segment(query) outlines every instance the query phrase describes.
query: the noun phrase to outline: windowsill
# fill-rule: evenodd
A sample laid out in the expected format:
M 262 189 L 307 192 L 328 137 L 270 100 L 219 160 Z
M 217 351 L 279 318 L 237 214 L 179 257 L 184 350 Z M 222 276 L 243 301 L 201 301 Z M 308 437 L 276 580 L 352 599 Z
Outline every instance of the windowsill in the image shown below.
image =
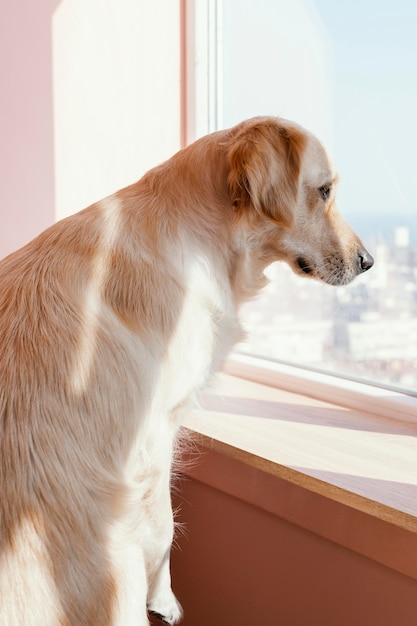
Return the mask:
M 211 468 L 220 463 L 223 469 L 210 469 L 214 476 L 212 485 L 279 515 L 280 501 L 284 498 L 289 509 L 284 514 L 290 521 L 315 531 L 314 524 L 320 527 L 319 533 L 348 547 L 360 545 L 358 551 L 417 578 L 417 567 L 411 563 L 395 565 L 400 553 L 416 552 L 417 543 L 417 424 L 412 423 L 414 408 L 410 405 L 410 421 L 394 419 L 320 400 L 228 374 L 218 374 L 211 392 L 204 400 L 204 408 L 188 418 L 184 425 L 190 431 L 205 456 L 212 457 Z M 314 522 L 307 502 L 309 498 L 321 502 L 320 520 Z M 198 480 L 206 481 L 198 462 L 185 469 L 185 473 Z M 340 506 L 352 517 L 349 522 L 340 520 Z M 239 487 L 234 473 L 247 472 Z M 299 513 L 301 490 L 307 499 Z M 350 537 L 353 522 L 357 524 L 356 537 Z M 391 554 L 380 548 L 382 544 L 392 546 Z M 372 547 L 368 536 L 374 536 L 377 543 Z M 359 536 L 367 525 L 366 540 Z M 232 363 L 227 369 L 237 369 Z

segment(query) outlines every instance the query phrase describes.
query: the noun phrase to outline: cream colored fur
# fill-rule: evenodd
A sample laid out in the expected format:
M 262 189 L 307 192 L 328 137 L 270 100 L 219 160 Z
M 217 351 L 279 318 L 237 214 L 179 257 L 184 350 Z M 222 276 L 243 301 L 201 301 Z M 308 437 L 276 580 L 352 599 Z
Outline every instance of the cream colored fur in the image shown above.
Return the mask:
M 337 213 L 334 202 L 335 173 L 322 146 L 312 135 L 294 124 L 276 118 L 258 118 L 201 139 L 151 171 L 133 185 L 55 225 L 0 263 L 0 626 L 142 626 L 148 623 L 147 610 L 161 614 L 170 625 L 179 621 L 182 612 L 170 588 L 169 556 L 173 533 L 170 488 L 171 465 L 181 416 L 239 338 L 238 306 L 264 286 L 263 269 L 274 260 L 284 260 L 297 272 L 335 284 L 347 283 L 363 270 L 364 246 Z

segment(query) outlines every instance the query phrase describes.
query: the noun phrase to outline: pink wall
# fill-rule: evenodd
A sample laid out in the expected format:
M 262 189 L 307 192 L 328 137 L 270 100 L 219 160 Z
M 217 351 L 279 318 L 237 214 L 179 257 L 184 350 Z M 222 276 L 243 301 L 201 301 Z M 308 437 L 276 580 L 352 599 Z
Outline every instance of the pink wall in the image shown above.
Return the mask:
M 1 86 L 0 109 L 0 172 L 1 190 L 0 217 L 0 258 L 23 245 L 54 221 L 55 214 L 54 203 L 53 111 L 52 90 L 51 22 L 53 13 L 61 0 L 42 0 L 38 3 L 31 0 L 3 0 L 0 4 L 0 82 Z
M 187 477 L 178 485 L 179 491 L 173 503 L 181 508 L 177 520 L 184 525 L 185 533 L 179 532 L 172 556 L 173 589 L 186 612 L 182 626 L 350 626 L 409 626 L 417 624 L 417 571 L 415 565 L 416 536 L 411 533 L 338 503 L 250 467 L 238 461 L 201 448 L 201 455 L 187 471 Z M 341 542 L 330 540 L 322 535 L 325 526 L 342 529 Z M 360 539 L 365 548 L 361 553 L 348 547 Z M 363 553 L 369 547 L 375 551 L 375 559 L 366 557 Z M 289 521 L 295 511 L 299 524 Z M 269 509 L 277 509 L 276 515 Z

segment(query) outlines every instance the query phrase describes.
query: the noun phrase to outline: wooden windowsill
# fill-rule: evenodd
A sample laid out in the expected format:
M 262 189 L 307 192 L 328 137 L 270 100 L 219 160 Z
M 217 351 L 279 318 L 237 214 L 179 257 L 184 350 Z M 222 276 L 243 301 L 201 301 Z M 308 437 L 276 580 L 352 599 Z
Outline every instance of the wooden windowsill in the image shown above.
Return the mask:
M 184 425 L 196 446 L 192 446 L 182 472 L 185 476 L 247 503 L 363 556 L 417 580 L 417 424 L 383 417 L 319 400 L 227 374 L 220 374 L 203 403 L 203 408 L 188 417 Z
M 220 373 L 210 394 L 205 397 L 204 410 L 195 412 L 184 425 L 200 435 L 200 441 L 211 448 L 239 459 L 262 470 L 406 529 L 417 532 L 417 426 L 356 411 Z
M 184 426 L 195 434 L 197 441 L 204 447 L 240 461 L 265 473 L 279 478 L 413 533 L 417 533 L 417 425 L 361 412 L 225 374 L 219 374 L 211 393 L 204 399 L 204 408 L 188 418 Z

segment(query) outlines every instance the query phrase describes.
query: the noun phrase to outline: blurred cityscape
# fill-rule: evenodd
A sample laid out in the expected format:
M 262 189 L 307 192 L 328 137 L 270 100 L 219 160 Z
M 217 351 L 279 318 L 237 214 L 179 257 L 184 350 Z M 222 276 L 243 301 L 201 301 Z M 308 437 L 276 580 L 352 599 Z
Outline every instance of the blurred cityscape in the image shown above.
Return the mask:
M 267 270 L 271 281 L 259 298 L 244 307 L 242 317 L 248 336 L 247 341 L 238 346 L 242 352 L 319 369 L 397 388 L 417 394 L 417 244 L 410 239 L 411 229 L 407 226 L 397 226 L 383 234 L 371 235 L 366 238 L 366 244 L 375 259 L 375 266 L 346 287 L 334 287 L 295 276 L 284 263 L 275 264 Z

